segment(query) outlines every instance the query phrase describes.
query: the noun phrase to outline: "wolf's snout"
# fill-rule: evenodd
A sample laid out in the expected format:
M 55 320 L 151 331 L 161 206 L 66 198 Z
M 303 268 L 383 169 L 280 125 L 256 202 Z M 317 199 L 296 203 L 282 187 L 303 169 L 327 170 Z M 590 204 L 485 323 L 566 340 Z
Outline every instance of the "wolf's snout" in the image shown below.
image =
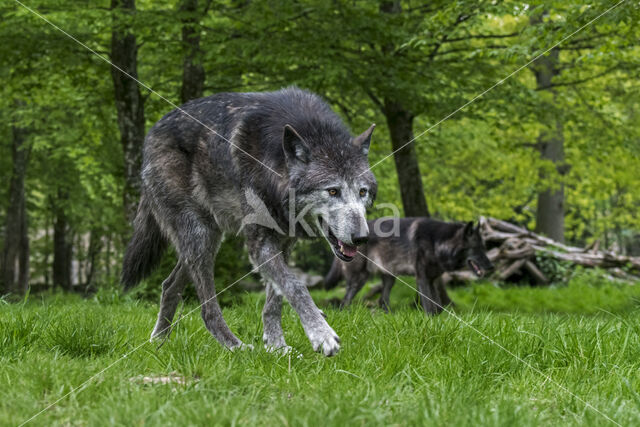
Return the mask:
M 494 271 L 495 267 L 493 263 L 491 261 L 487 256 L 483 256 L 479 258 L 479 260 L 480 264 L 486 275 Z
M 357 234 L 357 233 L 351 235 L 351 239 L 353 244 L 357 246 L 359 246 L 367 243 L 368 239 L 368 234 Z

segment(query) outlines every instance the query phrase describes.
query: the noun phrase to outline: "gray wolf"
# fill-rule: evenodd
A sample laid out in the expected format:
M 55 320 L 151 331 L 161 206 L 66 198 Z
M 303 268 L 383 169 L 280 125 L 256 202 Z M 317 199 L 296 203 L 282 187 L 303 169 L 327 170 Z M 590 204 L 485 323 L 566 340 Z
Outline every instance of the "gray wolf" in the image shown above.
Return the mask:
M 440 276 L 447 271 L 457 270 L 468 266 L 476 275 L 481 276 L 493 269 L 493 265 L 486 255 L 486 249 L 478 228 L 471 222 L 466 224 L 446 222 L 424 217 L 411 218 L 385 218 L 368 221 L 370 232 L 368 243 L 359 250 L 365 256 L 359 255 L 349 264 L 335 260 L 324 280 L 325 288 L 330 289 L 336 286 L 342 277 L 346 280 L 347 291 L 340 307 L 347 307 L 371 274 L 380 273 L 383 286 L 379 304 L 385 311 L 389 311 L 389 295 L 397 275 L 415 275 L 422 307 L 427 314 L 439 314 L 451 301 L 443 284 L 436 280 Z
M 268 349 L 289 349 L 285 342 L 281 324 L 281 309 L 284 296 L 296 311 L 314 350 L 329 356 L 339 352 L 340 340 L 312 299 L 303 282 L 287 265 L 287 258 L 297 238 L 324 237 L 337 257 L 344 261 L 352 261 L 359 245 L 365 243 L 368 235 L 365 210 L 374 202 L 378 184 L 369 169 L 367 156 L 374 125 L 354 138 L 340 119 L 319 96 L 296 88 L 288 88 L 279 91 L 263 93 L 223 93 L 192 101 L 166 115 L 151 128 L 145 139 L 143 154 L 141 199 L 134 222 L 134 232 L 125 254 L 121 280 L 126 289 L 134 285 L 153 270 L 169 243 L 177 249 L 179 260 L 169 277 L 163 282 L 160 308 L 152 339 L 167 335 L 186 282 L 192 281 L 202 304 L 201 315 L 208 330 L 223 345 L 231 349 L 245 346 L 226 324 L 217 300 L 213 275 L 215 256 L 225 233 L 240 233 L 244 236 L 250 260 L 258 269 L 266 284 L 266 301 L 262 314 L 264 327 L 263 340 Z M 269 217 L 270 221 L 245 220 L 257 216 Z M 255 212 L 255 206 L 261 206 L 269 212 Z

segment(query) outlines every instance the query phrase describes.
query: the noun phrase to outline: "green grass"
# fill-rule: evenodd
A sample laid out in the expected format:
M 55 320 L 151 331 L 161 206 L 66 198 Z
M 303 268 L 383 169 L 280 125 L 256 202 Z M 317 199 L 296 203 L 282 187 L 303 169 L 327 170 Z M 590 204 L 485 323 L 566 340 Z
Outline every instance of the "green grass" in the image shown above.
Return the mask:
M 106 291 L 90 301 L 62 295 L 33 296 L 24 304 L 0 305 L 0 425 L 18 425 L 114 362 L 116 364 L 33 420 L 32 425 L 340 425 L 349 424 L 440 425 L 608 425 L 607 419 L 585 405 L 583 399 L 623 426 L 640 423 L 640 287 L 597 282 L 589 278 L 554 288 L 497 288 L 489 284 L 454 290 L 451 295 L 457 304 L 456 314 L 428 318 L 413 307 L 414 293 L 398 281 L 391 299 L 394 312 L 388 315 L 359 303 L 344 312 L 323 306 L 332 326 L 342 338 L 342 352 L 332 359 L 313 353 L 294 312 L 286 306 L 283 322 L 288 343 L 301 352 L 302 358 L 267 353 L 260 347 L 262 294 L 236 296 L 237 304 L 224 310 L 229 326 L 246 342 L 253 343 L 257 350 L 232 353 L 221 348 L 204 328 L 198 312 L 182 319 L 172 337 L 160 348 L 148 343 L 122 360 L 121 356 L 147 340 L 156 316 L 156 304 L 137 302 Z M 185 384 L 144 384 L 140 376 L 161 376 L 170 374 L 185 378 Z M 520 361 L 461 322 L 457 316 L 519 357 Z M 320 306 L 342 291 L 313 293 Z

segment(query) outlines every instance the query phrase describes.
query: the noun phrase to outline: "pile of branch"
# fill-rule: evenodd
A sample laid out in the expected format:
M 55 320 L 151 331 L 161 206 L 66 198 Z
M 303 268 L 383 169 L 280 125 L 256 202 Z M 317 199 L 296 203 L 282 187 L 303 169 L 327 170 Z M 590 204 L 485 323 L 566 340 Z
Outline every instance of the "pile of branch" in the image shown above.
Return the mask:
M 550 281 L 537 263 L 537 255 L 545 258 L 590 268 L 599 268 L 605 270 L 612 279 L 634 282 L 640 281 L 640 257 L 623 256 L 610 251 L 599 251 L 599 241 L 585 248 L 565 245 L 508 222 L 492 218 L 481 217 L 479 223 L 481 233 L 489 250 L 486 254 L 496 267 L 492 277 L 502 281 L 507 281 L 514 278 L 529 277 L 534 283 L 545 284 Z M 442 278 L 446 283 L 451 282 L 469 281 L 478 279 L 469 271 L 458 271 L 445 274 Z

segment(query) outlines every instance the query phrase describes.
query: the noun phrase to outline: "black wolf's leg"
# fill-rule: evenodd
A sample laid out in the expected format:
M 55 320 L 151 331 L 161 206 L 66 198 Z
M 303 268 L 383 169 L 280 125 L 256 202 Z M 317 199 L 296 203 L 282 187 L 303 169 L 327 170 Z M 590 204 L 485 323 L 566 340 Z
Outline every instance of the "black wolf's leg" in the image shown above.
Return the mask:
M 185 269 L 179 260 L 172 272 L 165 280 L 162 285 L 162 294 L 158 318 L 151 336 L 151 340 L 169 335 L 171 330 L 171 323 L 174 317 L 178 305 L 181 299 L 182 293 L 188 280 L 188 276 Z
M 342 309 L 347 307 L 351 304 L 354 297 L 362 288 L 365 284 L 367 279 L 367 275 L 357 274 L 347 278 L 346 293 L 344 299 L 341 301 L 340 306 Z
M 382 274 L 382 286 L 383 286 L 381 295 L 379 300 L 379 304 L 382 309 L 386 312 L 390 312 L 390 301 L 389 301 L 391 289 L 395 283 L 395 278 L 390 275 L 386 275 Z
M 438 314 L 442 311 L 442 305 L 433 284 L 433 280 L 425 276 L 420 275 L 416 276 L 421 303 L 425 313 L 433 315 Z
M 445 307 L 454 305 L 447 292 L 445 284 L 443 280 L 441 275 L 435 282 L 435 286 L 439 296 L 441 303 L 441 305 Z
M 297 277 L 289 268 L 286 263 L 285 256 L 276 237 L 270 238 L 260 232 L 253 229 L 246 231 L 248 252 L 252 263 L 256 266 L 260 266 L 260 271 L 266 280 L 272 283 L 287 299 L 299 316 L 303 327 L 315 351 L 321 351 L 327 356 L 332 356 L 339 351 L 339 338 L 326 321 L 321 312 L 314 303 L 304 282 Z
M 282 295 L 278 293 L 273 284 L 267 282 L 266 291 L 266 299 L 262 314 L 264 330 L 263 335 L 264 344 L 266 349 L 271 350 L 284 348 L 287 349 L 288 347 L 285 341 L 281 322 L 282 300 Z

